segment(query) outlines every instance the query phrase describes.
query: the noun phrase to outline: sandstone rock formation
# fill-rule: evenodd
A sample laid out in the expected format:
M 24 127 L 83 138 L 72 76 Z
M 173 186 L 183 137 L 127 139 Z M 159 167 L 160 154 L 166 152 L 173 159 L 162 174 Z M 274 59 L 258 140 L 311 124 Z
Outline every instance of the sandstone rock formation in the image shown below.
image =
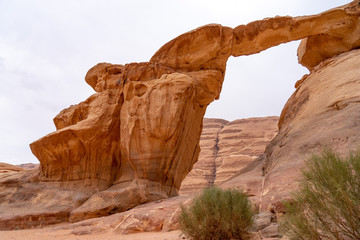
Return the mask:
M 81 205 L 92 195 L 96 192 L 96 189 L 82 185 L 80 188 L 76 183 L 68 182 L 40 182 L 35 180 L 39 170 L 23 171 L 2 177 L 0 176 L 0 230 L 5 230 L 27 228 L 40 227 L 46 225 L 68 221 L 70 212 Z
M 187 239 L 181 231 L 176 230 L 179 226 L 177 218 L 180 212 L 180 204 L 187 204 L 190 197 L 179 196 L 170 199 L 144 204 L 128 211 L 101 218 L 90 219 L 75 223 L 65 223 L 53 226 L 48 226 L 41 229 L 31 229 L 12 231 L 0 231 L 3 240 L 23 240 L 25 235 L 27 240 L 46 240 L 50 239 L 65 240 L 85 240 L 89 239 L 96 240 L 100 240 L 104 239 L 115 240 L 119 239 L 124 240 L 141 240 L 145 239 L 162 240 L 182 240 Z M 250 239 L 256 240 L 260 239 L 271 240 L 279 239 L 279 233 L 274 229 L 270 229 L 278 226 L 274 222 L 273 214 L 269 213 L 263 213 L 256 215 Z
M 203 124 L 203 129 L 200 140 L 200 144 L 201 150 L 198 161 L 194 164 L 193 169 L 184 180 L 180 189 L 180 193 L 185 195 L 197 193 L 203 188 L 215 185 L 219 185 L 235 175 L 250 162 L 262 154 L 270 141 L 276 134 L 278 130 L 277 124 L 279 117 L 265 117 L 263 118 L 253 118 L 237 120 L 230 122 L 220 119 L 204 119 Z
M 204 119 L 204 125 L 200 142 L 201 150 L 198 162 L 194 165 L 193 169 L 185 179 L 179 193 L 186 195 L 199 192 L 203 188 L 216 181 L 216 169 L 222 169 L 220 176 L 230 177 L 234 175 L 237 167 L 241 168 L 247 160 L 261 154 L 272 137 L 277 130 L 278 117 L 268 117 L 264 118 L 254 118 L 238 120 L 231 122 L 221 119 Z M 0 195 L 8 198 L 19 202 L 25 198 L 32 199 L 32 206 L 17 204 L 1 201 L 0 208 L 1 215 L 0 220 L 0 229 L 25 228 L 36 226 L 39 222 L 44 225 L 66 221 L 74 207 L 72 201 L 78 201 L 77 207 L 94 193 L 89 187 L 83 191 L 75 189 L 71 186 L 65 187 L 58 183 L 35 183 L 19 174 L 7 179 L 8 181 L 2 184 L 4 192 Z M 156 203 L 142 205 L 129 211 L 112 215 L 100 224 L 98 219 L 90 220 L 65 227 L 71 229 L 74 234 L 90 234 L 96 232 L 103 232 L 113 227 L 110 226 L 117 226 L 116 232 L 125 234 L 143 231 L 156 231 L 178 229 L 177 218 L 180 208 L 180 204 L 186 203 L 192 196 L 187 197 L 174 198 Z M 225 157 L 229 152 L 230 159 L 223 159 L 229 163 L 233 163 L 224 171 L 224 166 L 216 166 L 215 152 L 221 152 Z M 18 213 L 16 218 L 12 216 L 16 207 Z M 14 166 L 4 164 L 4 166 L 13 170 Z M 238 144 L 244 148 L 234 148 Z M 61 209 L 63 213 L 55 212 Z M 248 145 L 240 142 L 247 141 Z M 36 170 L 29 173 L 36 174 Z M 23 169 L 16 167 L 15 168 L 22 171 Z M 215 149 L 218 144 L 220 149 Z M 250 151 L 245 146 L 250 147 Z
M 299 53 L 301 63 L 311 69 L 320 61 L 360 46 L 360 29 L 359 25 L 360 1 L 356 0 L 344 6 L 333 9 L 317 15 L 302 17 L 276 17 L 241 25 L 233 29 L 219 25 L 208 25 L 183 34 L 161 47 L 148 62 L 119 65 L 104 63 L 99 64 L 90 69 L 85 80 L 97 92 L 82 103 L 70 107 L 62 111 L 54 120 L 57 130 L 31 144 L 31 149 L 40 162 L 39 170 L 14 175 L 1 179 L 0 188 L 4 194 L 0 195 L 0 211 L 2 215 L 0 227 L 4 228 L 13 220 L 19 218 L 19 227 L 28 227 L 67 220 L 74 221 L 121 212 L 143 203 L 176 195 L 183 180 L 196 161 L 200 150 L 199 143 L 203 117 L 208 104 L 219 98 L 228 57 L 253 54 L 285 42 L 306 38 Z M 289 132 L 280 132 L 278 136 L 268 148 L 263 168 L 260 175 L 251 175 L 252 181 L 243 180 L 249 187 L 256 184 L 259 179 L 263 184 L 257 185 L 257 193 L 261 192 L 261 201 L 274 201 L 283 195 L 280 183 L 286 181 L 281 177 L 282 169 L 276 163 L 281 161 L 283 153 L 274 158 L 276 152 L 274 148 L 285 147 L 278 142 L 282 135 L 288 136 Z M 290 130 L 297 119 L 305 111 L 302 104 L 308 105 L 311 101 L 306 96 L 307 91 L 317 95 L 317 91 L 302 87 L 310 80 L 305 79 L 299 86 L 297 92 L 285 109 L 280 121 L 280 131 Z M 338 99 L 333 108 L 345 109 L 351 104 L 354 97 Z M 248 174 L 255 169 L 260 170 L 259 159 L 242 170 L 239 174 Z M 35 205 L 35 209 L 29 210 L 27 202 Z M 264 179 L 261 174 L 263 170 L 267 174 Z M 267 192 L 280 191 L 269 196 Z M 18 212 L 23 209 L 28 215 Z M 330 125 L 322 124 L 318 129 Z M 339 91 L 344 88 L 338 84 Z M 58 201 L 46 201 L 50 198 Z M 327 44 L 330 40 L 335 43 Z
M 111 230 L 116 233 L 121 234 L 129 234 L 143 232 L 170 231 L 179 229 L 179 225 L 178 218 L 181 212 L 181 205 L 190 203 L 191 198 L 190 196 L 179 196 L 171 198 L 157 201 L 140 205 L 130 210 L 104 217 L 100 221 L 96 218 L 86 220 L 64 226 L 55 227 L 55 229 L 67 229 L 71 230 L 72 234 L 78 235 L 89 234 Z
M 360 146 L 360 119 L 358 114 L 360 109 L 360 71 L 359 67 L 360 61 L 360 52 L 358 49 L 327 60 L 318 65 L 313 71 L 298 87 L 285 106 L 279 122 L 280 129 L 279 133 L 267 148 L 265 153 L 266 157 L 266 163 L 264 171 L 265 175 L 263 198 L 263 202 L 271 202 L 271 199 L 280 199 L 287 195 L 290 187 L 290 189 L 296 186 L 296 182 L 289 180 L 299 173 L 299 169 L 303 166 L 304 162 L 308 156 L 315 152 L 321 151 L 321 148 L 325 146 L 331 147 L 340 153 L 346 154 L 350 151 L 356 151 Z M 281 174 L 281 172 L 286 172 L 286 174 Z
M 39 164 L 29 163 L 25 163 L 17 165 L 18 167 L 29 170 L 33 169 L 37 169 L 39 166 Z
M 216 160 L 217 167 L 215 184 L 220 185 L 236 174 L 264 152 L 265 148 L 273 138 L 274 138 L 278 131 L 277 127 L 278 117 L 267 117 L 265 118 L 253 118 L 236 120 L 224 126 L 224 127 L 219 134 L 219 151 Z
M 214 184 L 216 177 L 216 159 L 218 151 L 218 143 L 219 133 L 222 128 L 229 122 L 222 119 L 206 119 L 206 117 L 203 121 L 203 127 L 200 139 L 200 146 L 201 150 L 198 161 L 193 165 L 193 169 L 191 171 L 186 177 L 182 183 L 179 194 L 186 195 L 199 192 L 203 188 L 212 186 Z
M 306 43 L 302 43 L 303 49 L 299 53 L 300 55 L 299 62 L 311 70 L 318 63 L 323 60 L 336 55 L 340 53 L 345 52 L 360 46 L 359 35 L 360 31 L 359 20 L 360 2 L 357 0 L 346 5 L 329 10 L 320 14 L 308 16 L 296 17 L 289 17 L 291 16 L 268 18 L 252 22 L 246 25 L 240 25 L 233 29 L 216 25 L 208 25 L 194 30 L 179 36 L 165 45 L 157 51 L 150 61 L 164 64 L 175 69 L 180 69 L 184 71 L 190 71 L 208 69 L 216 69 L 224 71 L 227 60 L 229 56 L 238 56 L 255 54 L 274 46 L 295 40 L 304 39 L 308 39 L 320 47 L 312 47 L 308 48 Z M 336 44 L 330 44 L 334 39 L 338 39 Z M 303 59 L 303 55 L 310 55 Z M 315 37 L 319 42 L 314 41 Z
M 10 173 L 17 172 L 25 170 L 24 169 L 18 166 L 16 166 L 9 164 L 0 162 L 0 173 L 2 174 L 6 173 Z
M 26 170 L 20 167 L 5 163 L 0 162 L 0 179 L 4 178 L 18 172 L 19 172 Z
M 321 151 L 323 147 L 330 147 L 342 154 L 358 150 L 360 146 L 360 120 L 359 116 L 360 106 L 360 56 L 360 50 L 353 50 L 322 62 L 314 68 L 311 74 L 297 83 L 297 88 L 284 107 L 279 122 L 279 133 L 266 148 L 265 154 L 247 166 L 233 178 L 222 185 L 224 187 L 238 186 L 242 188 L 247 188 L 250 193 L 255 196 L 254 201 L 258 203 L 262 211 L 268 209 L 271 203 L 290 199 L 292 190 L 296 188 L 300 170 L 304 165 L 305 161 L 314 153 Z
M 41 162 L 39 180 L 48 181 L 83 181 L 102 190 L 93 196 L 80 207 L 72 212 L 70 217 L 72 221 L 104 215 L 110 212 L 126 210 L 142 203 L 176 195 L 182 181 L 197 159 L 200 150 L 198 143 L 201 131 L 202 120 L 206 107 L 219 93 L 223 77 L 221 72 L 212 70 L 188 73 L 174 73 L 171 69 L 160 64 L 144 63 L 134 64 L 122 66 L 107 64 L 98 64 L 87 73 L 86 81 L 98 92 L 82 103 L 62 111 L 54 120 L 58 130 L 31 144 L 31 149 Z

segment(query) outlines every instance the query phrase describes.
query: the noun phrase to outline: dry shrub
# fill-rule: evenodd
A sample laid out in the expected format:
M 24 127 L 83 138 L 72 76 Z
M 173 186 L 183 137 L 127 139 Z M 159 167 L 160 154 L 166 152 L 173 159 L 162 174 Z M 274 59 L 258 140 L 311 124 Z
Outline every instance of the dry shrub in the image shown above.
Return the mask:
M 301 240 L 316 239 L 322 240 L 324 239 L 335 240 L 360 239 L 360 153 L 349 154 L 344 160 L 331 150 L 326 149 L 319 155 L 314 155 L 307 163 L 302 173 L 299 189 L 294 195 L 295 202 L 291 205 L 287 205 L 287 211 L 281 221 L 280 230 L 291 239 Z
M 192 203 L 188 208 L 182 207 L 181 215 L 179 220 L 181 229 L 185 235 L 193 239 L 199 240 L 238 239 L 248 239 L 248 233 L 253 221 L 253 217 L 254 213 L 250 202 L 245 194 L 238 190 L 223 190 L 219 188 L 212 187 L 204 190 L 202 194 L 195 198 Z

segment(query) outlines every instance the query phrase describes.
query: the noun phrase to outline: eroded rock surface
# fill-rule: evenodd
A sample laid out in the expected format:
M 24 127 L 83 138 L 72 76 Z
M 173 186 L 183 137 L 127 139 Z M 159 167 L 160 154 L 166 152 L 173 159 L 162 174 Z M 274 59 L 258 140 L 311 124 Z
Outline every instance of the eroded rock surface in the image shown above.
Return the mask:
M 350 151 L 354 151 L 358 149 L 360 145 L 360 138 L 359 134 L 360 128 L 360 119 L 358 114 L 360 109 L 360 50 L 354 50 L 327 60 L 318 65 L 313 71 L 298 87 L 285 106 L 280 119 L 280 129 L 279 133 L 267 148 L 266 152 L 265 179 L 263 194 L 263 202 L 268 203 L 275 199 L 287 198 L 288 191 L 296 186 L 296 181 L 288 181 L 299 174 L 299 170 L 303 166 L 304 162 L 312 153 L 321 151 L 321 148 L 327 146 L 332 148 L 342 154 L 346 154 Z
M 17 172 L 24 171 L 25 169 L 21 167 L 5 163 L 0 162 L 0 175 L 1 173 L 0 177 L 5 175 Z
M 219 149 L 218 143 L 219 139 L 219 133 L 222 128 L 229 122 L 222 119 L 206 119 L 206 117 L 203 121 L 203 129 L 201 134 L 200 143 L 201 152 L 200 152 L 198 161 L 194 165 L 192 170 L 186 177 L 182 183 L 180 190 L 180 195 L 186 195 L 196 193 L 200 191 L 201 189 L 212 186 L 214 184 L 216 177 L 216 160 Z
M 197 193 L 207 186 L 219 185 L 235 175 L 249 163 L 259 156 L 264 152 L 265 148 L 276 134 L 278 130 L 278 117 L 264 117 L 262 118 L 257 118 L 241 119 L 230 122 L 220 119 L 204 119 L 203 125 L 203 129 L 200 140 L 201 151 L 199 157 L 198 162 L 194 164 L 193 169 L 184 180 L 180 189 L 180 193 L 185 195 Z
M 39 164 L 29 163 L 22 163 L 24 164 L 15 165 L 18 167 L 29 170 L 36 169 L 39 167 Z
M 177 195 L 180 184 L 197 159 L 200 149 L 198 145 L 203 117 L 207 105 L 218 96 L 223 78 L 223 74 L 215 70 L 205 70 L 200 72 L 178 73 L 160 64 L 145 63 L 131 64 L 123 66 L 103 63 L 90 69 L 85 80 L 98 92 L 85 101 L 62 111 L 54 120 L 58 130 L 31 144 L 31 149 L 41 162 L 40 172 L 38 179 L 44 181 L 80 181 L 102 190 L 90 198 L 80 207 L 71 213 L 70 220 L 74 221 L 126 210 L 143 203 Z
M 232 177 L 239 172 L 251 162 L 262 154 L 269 143 L 275 136 L 278 131 L 277 125 L 278 117 L 266 117 L 262 118 L 252 118 L 236 120 L 225 125 L 219 134 L 219 151 L 216 160 L 217 167 L 215 184 L 219 185 L 230 179 Z
M 285 42 L 307 38 L 300 53 L 300 62 L 313 71 L 313 76 L 319 73 L 314 67 L 317 63 L 340 53 L 359 47 L 360 29 L 359 25 L 360 5 L 358 0 L 345 5 L 316 15 L 301 17 L 280 17 L 270 18 L 231 28 L 218 25 L 207 25 L 181 35 L 160 48 L 148 62 L 119 65 L 100 63 L 89 70 L 85 80 L 97 92 L 83 102 L 63 110 L 54 120 L 57 130 L 32 143 L 30 148 L 40 162 L 39 170 L 12 175 L 1 179 L 0 211 L 5 211 L 0 220 L 6 224 L 17 218 L 25 219 L 18 227 L 27 227 L 67 220 L 75 221 L 124 211 L 139 204 L 177 195 L 182 181 L 197 160 L 200 149 L 199 144 L 203 118 L 207 105 L 219 98 L 228 57 L 253 54 Z M 254 169 L 261 170 L 261 175 L 249 175 L 254 181 L 243 180 L 243 183 L 252 186 L 259 180 L 263 183 L 255 192 L 261 191 L 262 201 L 271 201 L 283 196 L 281 184 L 287 181 L 282 174 L 286 168 L 276 163 L 285 162 L 282 151 L 276 152 L 275 148 L 285 148 L 280 140 L 282 135 L 289 139 L 289 131 L 296 132 L 294 125 L 298 116 L 318 116 L 316 111 L 303 115 L 310 101 L 312 94 L 322 96 L 321 90 L 303 87 L 315 77 L 309 77 L 298 85 L 298 90 L 287 105 L 280 121 L 281 131 L 278 136 L 267 149 L 265 161 L 266 165 L 262 167 L 258 164 L 261 160 L 256 160 L 241 170 L 240 174 L 250 174 Z M 328 95 L 326 100 L 334 99 L 327 111 L 319 110 L 319 113 L 330 114 L 329 124 L 318 125 L 319 129 L 336 126 L 335 122 L 341 120 L 340 115 L 331 115 L 333 109 L 350 109 L 357 100 L 356 87 L 347 89 L 334 80 L 340 97 L 332 98 Z M 50 213 L 54 221 L 43 222 L 40 214 Z M 56 202 L 50 201 L 46 207 L 41 207 L 49 197 L 58 201 L 62 207 L 57 209 Z M 37 207 L 32 213 L 27 206 L 35 202 Z M 341 81 L 357 82 L 344 75 Z M 332 89 L 326 79 L 322 88 Z M 30 215 L 21 214 L 18 209 L 25 209 Z M 330 39 L 335 39 L 333 44 L 325 44 Z M 301 165 L 294 162 L 292 169 Z M 262 172 L 267 174 L 264 182 Z M 347 128 L 350 120 L 344 121 Z M 10 228 L 16 225 L 1 227 Z M 322 106 L 315 110 L 326 108 Z M 338 70 L 345 70 L 345 66 Z
M 238 173 L 236 177 L 224 183 L 221 187 L 231 187 L 236 186 L 247 189 L 253 199 L 259 206 L 261 211 L 267 210 L 271 203 L 279 203 L 283 201 L 290 200 L 292 191 L 297 187 L 297 180 L 300 174 L 300 170 L 304 165 L 305 161 L 314 153 L 321 151 L 323 147 L 330 147 L 341 154 L 346 154 L 350 151 L 355 151 L 359 149 L 360 139 L 359 133 L 360 129 L 360 120 L 359 116 L 360 106 L 360 50 L 354 50 L 327 60 L 315 67 L 311 74 L 302 79 L 297 85 L 297 89 L 287 102 L 282 112 L 279 122 L 280 131 L 267 147 L 264 154 Z

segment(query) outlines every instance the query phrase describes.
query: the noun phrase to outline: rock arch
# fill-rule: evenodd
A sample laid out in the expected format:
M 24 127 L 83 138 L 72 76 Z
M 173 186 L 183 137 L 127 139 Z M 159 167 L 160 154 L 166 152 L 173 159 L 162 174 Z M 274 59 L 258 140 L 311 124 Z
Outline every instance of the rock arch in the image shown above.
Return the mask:
M 254 54 L 279 44 L 295 40 L 303 39 L 298 50 L 299 61 L 310 70 L 325 59 L 360 46 L 359 0 L 317 15 L 301 17 L 280 17 L 270 18 L 231 28 L 213 24 L 204 26 L 183 34 L 161 47 L 148 62 L 117 65 L 102 62 L 90 69 L 84 80 L 97 92 L 82 103 L 69 107 L 58 114 L 54 120 L 57 130 L 34 142 L 29 146 L 42 165 L 36 181 L 71 182 L 75 184 L 91 186 L 97 192 L 79 207 L 72 211 L 70 219 L 74 221 L 126 210 L 142 203 L 176 195 L 181 183 L 196 161 L 199 153 L 199 141 L 203 118 L 207 105 L 219 98 L 226 68 L 226 62 L 229 57 Z M 286 108 L 279 122 L 279 129 L 286 121 Z

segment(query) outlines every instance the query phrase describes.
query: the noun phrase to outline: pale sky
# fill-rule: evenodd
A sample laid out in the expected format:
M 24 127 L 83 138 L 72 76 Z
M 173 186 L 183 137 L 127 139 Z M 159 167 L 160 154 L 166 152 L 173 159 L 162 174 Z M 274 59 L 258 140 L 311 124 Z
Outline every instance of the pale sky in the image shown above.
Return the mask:
M 160 1 L 132 0 L 124 1 L 102 0 L 0 0 L 0 122 L 0 161 L 15 164 L 30 162 L 38 162 L 30 151 L 29 144 L 41 137 L 55 130 L 52 120 L 61 110 L 84 100 L 95 92 L 85 83 L 84 77 L 88 69 L 100 62 L 119 64 L 147 61 L 162 45 L 179 35 L 192 29 L 211 23 L 216 23 L 231 27 L 268 17 L 289 15 L 294 16 L 315 14 L 350 2 L 339 0 L 254 0 L 250 1 L 236 0 Z M 294 84 L 308 71 L 297 63 L 296 50 L 299 42 L 293 42 L 275 47 L 255 55 L 229 58 L 226 75 L 220 99 L 209 106 L 205 117 L 220 118 L 231 120 L 259 116 L 279 115 L 283 106 L 294 90 Z

